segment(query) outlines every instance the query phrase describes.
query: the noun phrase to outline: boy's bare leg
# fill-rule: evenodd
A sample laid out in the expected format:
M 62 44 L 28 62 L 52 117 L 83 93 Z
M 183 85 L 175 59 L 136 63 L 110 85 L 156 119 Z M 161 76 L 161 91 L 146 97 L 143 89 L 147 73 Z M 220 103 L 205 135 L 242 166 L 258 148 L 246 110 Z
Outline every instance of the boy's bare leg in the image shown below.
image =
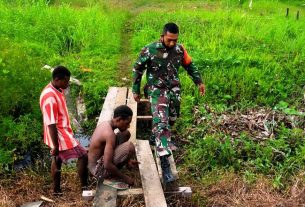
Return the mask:
M 78 158 L 77 165 L 78 174 L 80 179 L 81 185 L 83 187 L 89 186 L 88 185 L 88 171 L 87 166 L 88 162 L 88 158 L 87 154 L 85 155 L 81 156 L 83 157 Z
M 61 193 L 60 183 L 61 177 L 61 167 L 62 163 L 61 159 L 55 156 L 55 157 L 52 158 L 51 167 L 51 175 L 53 182 L 53 193 Z

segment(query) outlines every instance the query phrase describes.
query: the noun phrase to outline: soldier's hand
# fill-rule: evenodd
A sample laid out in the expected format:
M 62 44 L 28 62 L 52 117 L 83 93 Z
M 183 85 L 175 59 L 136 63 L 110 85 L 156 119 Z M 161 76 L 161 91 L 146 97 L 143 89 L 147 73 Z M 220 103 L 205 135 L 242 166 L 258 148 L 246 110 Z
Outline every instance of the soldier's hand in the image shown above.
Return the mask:
M 201 83 L 201 85 L 200 83 L 198 87 L 199 87 L 200 94 L 201 96 L 205 95 L 205 85 Z
M 140 101 L 141 95 L 139 94 L 135 94 L 134 92 L 133 96 L 135 101 L 139 103 Z

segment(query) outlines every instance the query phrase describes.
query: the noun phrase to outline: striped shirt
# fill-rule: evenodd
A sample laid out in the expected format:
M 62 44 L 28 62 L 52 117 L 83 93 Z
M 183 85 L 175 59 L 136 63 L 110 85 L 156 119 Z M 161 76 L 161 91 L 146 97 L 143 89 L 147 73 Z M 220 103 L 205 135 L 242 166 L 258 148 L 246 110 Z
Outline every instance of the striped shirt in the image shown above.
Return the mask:
M 55 148 L 54 147 L 51 136 L 49 130 L 49 125 L 56 124 L 57 131 L 58 135 L 59 151 L 70 149 L 78 145 L 79 143 L 73 136 L 73 132 L 71 127 L 65 98 L 64 93 L 59 91 L 50 83 L 43 89 L 40 98 L 40 107 L 43 115 L 44 135 L 44 143 L 51 148 Z

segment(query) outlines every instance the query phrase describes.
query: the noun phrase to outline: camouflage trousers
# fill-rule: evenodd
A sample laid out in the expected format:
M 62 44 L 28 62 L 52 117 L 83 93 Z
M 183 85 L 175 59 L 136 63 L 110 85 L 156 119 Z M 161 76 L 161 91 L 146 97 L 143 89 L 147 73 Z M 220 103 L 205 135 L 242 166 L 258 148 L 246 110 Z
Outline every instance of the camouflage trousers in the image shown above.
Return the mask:
M 154 140 L 155 142 L 158 157 L 159 156 L 168 156 L 172 154 L 171 145 L 171 124 L 169 123 L 174 123 L 179 116 L 180 110 L 180 103 L 181 99 L 180 92 L 180 87 L 175 87 L 169 90 L 169 89 L 158 88 L 153 86 L 149 86 L 148 91 L 148 96 L 150 100 L 151 105 L 152 117 L 152 135 L 151 140 Z

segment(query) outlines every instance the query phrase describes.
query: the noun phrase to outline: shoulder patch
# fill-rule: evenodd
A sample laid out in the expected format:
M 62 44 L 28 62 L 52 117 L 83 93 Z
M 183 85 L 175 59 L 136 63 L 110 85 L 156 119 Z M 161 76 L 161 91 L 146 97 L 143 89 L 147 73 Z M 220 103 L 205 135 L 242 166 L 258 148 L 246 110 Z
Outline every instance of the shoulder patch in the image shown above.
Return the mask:
M 183 55 L 184 53 L 183 58 L 183 62 L 182 60 L 183 65 L 187 65 L 191 64 L 192 60 L 192 59 L 187 52 L 185 48 L 181 45 L 181 46 L 183 50 Z

